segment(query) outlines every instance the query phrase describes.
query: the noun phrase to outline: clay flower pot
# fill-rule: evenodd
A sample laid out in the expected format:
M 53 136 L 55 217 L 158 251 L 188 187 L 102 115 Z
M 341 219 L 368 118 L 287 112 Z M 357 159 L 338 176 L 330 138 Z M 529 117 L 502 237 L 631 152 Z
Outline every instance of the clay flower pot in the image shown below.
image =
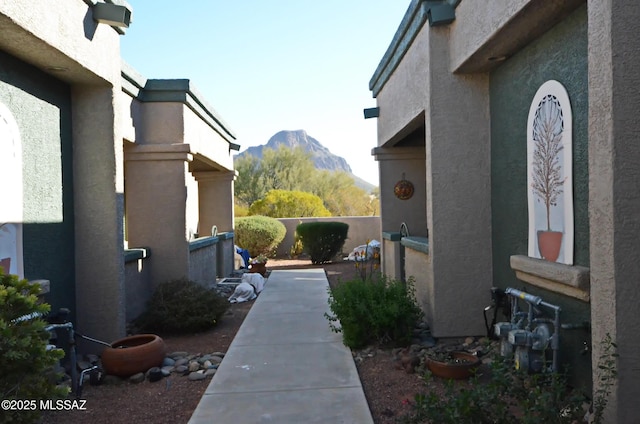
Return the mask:
M 123 377 L 127 377 L 140 372 L 144 372 L 153 367 L 160 366 L 165 356 L 165 345 L 163 340 L 159 336 L 151 334 L 140 334 L 121 339 L 114 342 L 103 350 L 101 358 L 103 367 L 107 374 Z
M 449 379 L 466 379 L 470 377 L 481 363 L 481 361 L 478 357 L 466 352 L 450 352 L 451 357 L 447 362 L 428 358 L 427 365 L 432 374 L 439 377 Z
M 556 262 L 559 256 L 560 250 L 561 249 L 563 233 L 556 231 L 537 231 L 539 251 L 542 257 L 546 260 L 552 262 Z

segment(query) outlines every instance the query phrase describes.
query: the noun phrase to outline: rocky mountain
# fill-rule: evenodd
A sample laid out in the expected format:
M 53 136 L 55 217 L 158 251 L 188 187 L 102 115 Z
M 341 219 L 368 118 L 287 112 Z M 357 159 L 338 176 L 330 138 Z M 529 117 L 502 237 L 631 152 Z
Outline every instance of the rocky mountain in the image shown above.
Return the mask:
M 335 170 L 345 171 L 349 173 L 353 172 L 345 159 L 332 153 L 316 139 L 310 136 L 304 130 L 288 131 L 284 130 L 277 133 L 270 138 L 266 145 L 252 146 L 236 157 L 241 157 L 245 155 L 250 155 L 261 158 L 263 149 L 268 148 L 277 150 L 280 145 L 293 149 L 297 147 L 301 147 L 306 151 L 311 153 L 314 164 L 318 169 Z
M 272 136 L 265 145 L 255 146 L 251 146 L 236 156 L 236 158 L 242 157 L 246 155 L 250 155 L 261 158 L 265 148 L 276 149 L 282 145 L 289 148 L 301 147 L 306 151 L 311 153 L 311 157 L 316 168 L 334 171 L 343 171 L 352 175 L 357 186 L 362 188 L 367 191 L 371 191 L 375 186 L 354 175 L 350 166 L 345 159 L 333 153 L 316 139 L 310 136 L 303 130 L 289 131 L 283 130 Z

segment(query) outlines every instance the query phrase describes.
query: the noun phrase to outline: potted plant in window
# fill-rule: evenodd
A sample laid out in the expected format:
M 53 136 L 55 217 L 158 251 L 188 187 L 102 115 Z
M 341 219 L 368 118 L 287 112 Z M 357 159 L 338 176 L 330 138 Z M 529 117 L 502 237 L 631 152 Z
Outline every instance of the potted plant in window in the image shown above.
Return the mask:
M 560 160 L 560 153 L 563 149 L 562 140 L 563 126 L 563 118 L 559 103 L 555 96 L 548 95 L 540 102 L 533 121 L 533 135 L 534 147 L 532 167 L 532 180 L 531 187 L 539 202 L 544 203 L 546 211 L 546 229 L 537 231 L 539 254 L 548 261 L 554 262 L 558 259 L 561 246 L 563 233 L 559 231 L 551 231 L 551 208 L 557 205 L 558 196 L 563 193 L 564 180 Z
M 266 264 L 268 260 L 267 256 L 263 254 L 259 254 L 259 255 L 255 257 L 250 259 L 249 264 L 249 272 L 262 274 L 263 278 L 266 274 Z

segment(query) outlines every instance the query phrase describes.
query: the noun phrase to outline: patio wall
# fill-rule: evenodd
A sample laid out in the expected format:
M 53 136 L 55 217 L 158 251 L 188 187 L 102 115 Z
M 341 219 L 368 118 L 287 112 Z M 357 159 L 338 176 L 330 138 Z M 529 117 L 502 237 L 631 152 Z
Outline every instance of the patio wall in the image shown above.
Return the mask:
M 189 262 L 189 279 L 207 286 L 211 283 L 215 282 L 217 274 L 217 260 L 219 241 L 219 237 L 205 237 L 192 240 L 189 244 L 190 255 Z
M 145 248 L 138 248 L 134 249 L 127 249 L 124 254 L 125 268 L 126 314 L 126 321 L 129 322 L 138 317 L 145 309 L 148 301 L 153 293 L 151 286 L 150 274 L 149 270 L 150 250 Z
M 376 240 L 382 242 L 381 223 L 379 216 L 362 216 L 358 217 L 333 217 L 291 218 L 279 218 L 278 220 L 284 224 L 287 230 L 284 240 L 280 244 L 277 249 L 277 257 L 287 257 L 294 242 L 294 236 L 296 227 L 301 223 L 312 222 L 342 222 L 349 225 L 348 235 L 342 250 L 345 254 L 350 252 L 356 247 L 360 245 L 366 244 L 367 240 Z

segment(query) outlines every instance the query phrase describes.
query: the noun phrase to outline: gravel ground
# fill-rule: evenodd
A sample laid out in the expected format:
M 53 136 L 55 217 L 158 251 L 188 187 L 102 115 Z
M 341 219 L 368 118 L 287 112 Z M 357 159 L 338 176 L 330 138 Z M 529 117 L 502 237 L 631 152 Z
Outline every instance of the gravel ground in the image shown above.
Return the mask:
M 164 424 L 187 423 L 211 379 L 190 382 L 186 377 L 173 375 L 153 384 L 147 381 L 137 384 L 125 382 L 115 385 L 85 386 L 82 398 L 86 400 L 86 411 L 59 411 L 46 413 L 41 422 L 51 424 L 70 424 L 83 423 L 102 424 L 147 423 Z M 356 362 L 365 393 L 376 424 L 394 423 L 400 415 L 410 411 L 407 402 L 417 393 L 425 390 L 425 383 L 415 374 L 408 374 L 403 370 L 397 369 L 391 351 L 372 348 L 364 355 L 364 359 Z M 168 351 L 186 351 L 190 353 L 209 353 L 217 351 L 226 351 L 254 302 L 233 304 L 227 314 L 214 329 L 203 333 L 179 336 L 163 336 Z M 332 286 L 356 276 L 356 271 L 352 262 L 337 262 L 314 267 L 309 261 L 293 260 L 270 260 L 267 269 L 323 267 Z

